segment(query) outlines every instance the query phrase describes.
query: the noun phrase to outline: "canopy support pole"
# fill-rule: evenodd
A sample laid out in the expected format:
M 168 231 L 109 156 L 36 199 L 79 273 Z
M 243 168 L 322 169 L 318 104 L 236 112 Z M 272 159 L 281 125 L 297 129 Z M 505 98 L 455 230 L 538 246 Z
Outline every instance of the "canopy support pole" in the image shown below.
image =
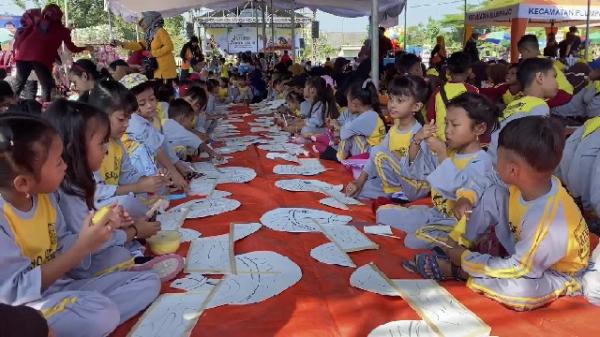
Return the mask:
M 372 35 L 371 40 L 371 76 L 374 86 L 379 89 L 379 30 L 378 28 L 379 24 L 378 9 L 379 5 L 378 0 L 372 0 L 371 21 L 371 31 Z
M 589 51 L 589 45 L 590 45 L 589 41 L 590 21 L 591 1 L 592 0 L 587 0 L 587 9 L 586 28 L 585 47 L 584 59 L 586 63 L 588 61 Z
M 273 48 L 275 45 L 275 21 L 274 23 L 275 12 L 273 4 L 273 0 L 271 0 L 271 43 Z M 270 51 L 273 53 L 274 53 L 274 48 Z
M 261 9 L 262 17 L 262 32 L 263 48 L 263 52 L 267 45 L 267 41 L 266 24 L 266 20 L 265 11 L 267 6 L 265 0 L 263 0 L 262 3 Z
M 251 8 L 253 12 L 254 16 L 255 23 L 256 27 L 256 53 L 260 52 L 259 51 L 259 30 L 258 17 L 258 13 L 256 12 L 257 8 L 257 6 L 255 6 L 255 1 L 253 0 L 251 3 Z
M 292 9 L 291 16 L 291 36 L 292 34 L 291 40 L 292 54 L 292 58 L 295 63 L 296 59 L 296 55 L 295 34 L 296 29 L 295 24 L 295 1 L 293 0 L 291 2 L 291 11 Z
M 112 16 L 110 9 L 109 7 L 107 11 L 108 17 L 109 35 L 109 41 L 111 41 L 111 43 L 114 39 L 113 33 Z
M 408 31 L 407 30 L 407 16 L 408 4 L 408 0 L 405 1 L 404 16 L 404 36 L 403 51 L 406 52 L 407 50 Z

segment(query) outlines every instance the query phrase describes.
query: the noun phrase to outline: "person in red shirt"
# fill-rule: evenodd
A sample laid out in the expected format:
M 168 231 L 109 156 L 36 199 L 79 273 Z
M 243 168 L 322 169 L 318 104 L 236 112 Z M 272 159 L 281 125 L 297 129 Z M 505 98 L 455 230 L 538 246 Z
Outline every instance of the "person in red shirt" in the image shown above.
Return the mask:
M 91 48 L 87 47 L 78 47 L 72 42 L 69 29 L 63 25 L 62 20 L 63 13 L 58 5 L 52 4 L 48 4 L 41 12 L 41 19 L 38 23 L 34 21 L 30 27 L 27 27 L 17 34 L 15 45 L 15 56 L 17 73 L 16 76 L 15 91 L 16 95 L 20 94 L 32 70 L 35 71 L 42 88 L 42 98 L 44 102 L 50 101 L 51 93 L 54 83 L 52 76 L 52 67 L 54 62 L 58 57 L 58 49 L 63 42 L 68 49 L 75 54 Z
M 286 64 L 291 63 L 292 61 L 289 55 L 287 50 L 284 50 L 284 54 L 282 56 L 280 60 L 281 63 Z

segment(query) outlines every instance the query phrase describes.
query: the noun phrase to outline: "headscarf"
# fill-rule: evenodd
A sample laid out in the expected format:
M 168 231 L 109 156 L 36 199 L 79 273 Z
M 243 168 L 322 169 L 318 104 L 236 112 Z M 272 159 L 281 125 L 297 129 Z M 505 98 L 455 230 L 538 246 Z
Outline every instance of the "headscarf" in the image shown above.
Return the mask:
M 144 27 L 145 31 L 145 37 L 146 49 L 150 50 L 151 41 L 152 42 L 157 31 L 164 26 L 164 20 L 162 16 L 159 12 L 151 11 L 147 11 L 142 13 L 142 18 L 139 23 Z

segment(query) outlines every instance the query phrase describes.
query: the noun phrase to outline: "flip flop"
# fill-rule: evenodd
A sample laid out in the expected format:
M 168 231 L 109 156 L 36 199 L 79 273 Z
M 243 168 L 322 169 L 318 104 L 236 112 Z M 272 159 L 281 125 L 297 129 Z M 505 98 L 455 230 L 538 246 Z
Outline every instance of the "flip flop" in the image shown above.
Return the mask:
M 414 264 L 418 272 L 423 278 L 428 279 L 432 279 L 438 281 L 454 279 L 455 280 L 461 280 L 459 272 L 460 272 L 458 266 L 451 265 L 451 276 L 446 276 L 442 274 L 438 261 L 440 260 L 444 260 L 449 262 L 449 258 L 445 255 L 441 255 L 424 253 L 416 255 Z
M 143 264 L 134 266 L 129 271 L 147 271 L 151 270 L 155 272 L 160 276 L 161 282 L 169 281 L 173 279 L 183 270 L 184 264 L 184 259 L 180 256 L 176 254 L 165 254 L 167 255 L 158 256 L 147 262 Z

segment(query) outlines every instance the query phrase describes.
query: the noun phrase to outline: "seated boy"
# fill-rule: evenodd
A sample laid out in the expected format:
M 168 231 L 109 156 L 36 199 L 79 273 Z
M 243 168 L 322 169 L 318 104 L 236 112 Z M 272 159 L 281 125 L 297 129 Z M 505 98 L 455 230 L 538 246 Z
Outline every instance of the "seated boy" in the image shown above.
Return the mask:
M 471 72 L 471 68 L 469 56 L 461 52 L 454 52 L 447 61 L 447 70 L 449 74 L 450 80 L 441 86 L 438 91 L 433 94 L 430 99 L 427 106 L 427 120 L 434 120 L 437 128 L 437 137 L 445 141 L 445 125 L 446 107 L 451 100 L 456 97 L 465 92 L 471 92 L 478 93 L 478 88 L 466 83 Z
M 564 295 L 581 295 L 581 278 L 588 265 L 590 246 L 588 228 L 576 204 L 557 178 L 552 176 L 561 159 L 564 142 L 561 125 L 549 118 L 540 116 L 528 116 L 511 122 L 500 132 L 497 169 L 500 177 L 508 186 L 508 194 L 496 202 L 497 212 L 495 216 L 496 228 L 504 228 L 512 233 L 514 245 L 505 245 L 508 257 L 494 256 L 465 249 L 449 238 L 447 247 L 440 245 L 446 256 L 432 256 L 427 267 L 421 268 L 425 277 L 442 279 L 451 275 L 462 278 L 468 278 L 467 286 L 515 310 L 531 310 L 545 305 Z M 423 261 L 422 254 L 414 259 Z M 501 210 L 508 204 L 508 211 Z
M 592 71 L 589 75 L 590 82 L 587 87 L 586 87 L 573 96 L 570 102 L 564 105 L 556 107 L 551 110 L 551 113 L 562 117 L 581 117 L 590 118 L 600 116 L 600 80 L 597 75 L 600 75 L 600 62 L 596 61 L 591 64 Z
M 565 66 L 558 61 L 554 61 L 550 60 L 556 73 L 556 78 L 558 85 L 558 91 L 553 96 L 549 97 L 548 104 L 551 109 L 565 104 L 571 100 L 574 90 L 573 86 L 571 84 L 567 79 L 563 71 Z M 538 58 L 543 58 L 540 53 L 538 40 L 536 36 L 532 34 L 522 36 L 518 43 L 518 48 L 523 60 L 526 60 Z
M 184 98 L 179 98 L 172 101 L 169 107 L 169 117 L 163 125 L 163 130 L 167 141 L 170 147 L 175 150 L 179 157 L 184 160 L 190 155 L 194 156 L 202 152 L 207 152 L 211 158 L 222 159 L 222 157 L 217 153 L 201 139 L 195 129 L 195 121 L 197 114 L 189 103 Z
M 492 133 L 491 138 L 491 142 L 488 148 L 488 152 L 495 163 L 499 132 L 508 124 L 513 120 L 528 116 L 538 115 L 543 116 L 549 115 L 549 107 L 545 99 L 555 96 L 558 89 L 555 70 L 553 68 L 552 61 L 544 58 L 534 58 L 523 61 L 519 67 L 517 73 L 517 77 L 523 89 L 523 97 L 512 102 L 504 109 L 499 119 L 500 123 L 499 128 Z

